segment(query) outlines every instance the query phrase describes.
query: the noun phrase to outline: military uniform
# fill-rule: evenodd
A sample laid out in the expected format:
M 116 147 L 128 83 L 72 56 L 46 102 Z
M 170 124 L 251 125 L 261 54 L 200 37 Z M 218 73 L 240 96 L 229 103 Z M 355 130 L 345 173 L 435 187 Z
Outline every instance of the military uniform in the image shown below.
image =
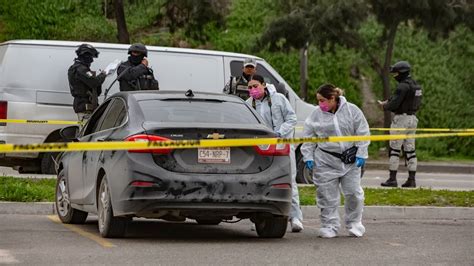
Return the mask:
M 150 90 L 158 90 L 159 88 L 158 82 L 154 77 L 152 70 L 143 64 L 134 65 L 131 61 L 127 61 L 120 64 L 117 71 L 118 78 L 120 85 L 120 91 Z
M 383 105 L 383 109 L 394 113 L 391 125 L 392 129 L 401 128 L 406 128 L 405 134 L 415 134 L 418 122 L 416 114 L 421 104 L 421 86 L 418 85 L 416 81 L 412 79 L 408 71 L 401 72 L 395 77 L 399 83 L 392 97 Z M 415 187 L 415 177 L 417 166 L 417 159 L 415 149 L 415 139 L 407 139 L 403 140 L 394 140 L 390 141 L 389 161 L 390 163 L 389 169 L 390 173 L 390 179 L 383 183 L 382 186 L 397 186 L 396 175 L 399 165 L 400 156 L 403 148 L 407 163 L 409 173 L 409 177 L 406 183 L 403 184 L 402 187 Z M 400 131 L 395 130 L 391 130 L 389 134 L 401 134 Z M 396 67 L 399 62 L 392 68 Z M 401 63 L 408 63 L 403 61 Z
M 68 76 L 71 93 L 74 98 L 73 106 L 74 110 L 78 115 L 79 120 L 87 119 L 90 114 L 98 107 L 98 97 L 102 91 L 101 86 L 105 79 L 106 76 L 103 72 L 98 75 L 90 69 L 88 64 L 78 59 L 74 59 L 74 64 L 68 69 Z
M 117 72 L 117 78 L 119 81 L 120 87 L 120 91 L 150 90 L 159 90 L 159 86 L 158 82 L 155 78 L 152 69 L 146 65 L 142 63 L 147 55 L 147 50 L 146 46 L 140 43 L 135 43 L 130 46 L 128 50 L 129 57 L 128 61 L 124 62 L 118 67 Z
M 247 87 L 248 83 L 251 79 L 251 76 L 244 73 L 241 74 L 243 75 L 236 77 L 231 77 L 230 81 L 225 85 L 224 89 L 224 93 L 231 94 L 238 96 L 244 100 L 247 100 L 249 97 L 249 92 Z

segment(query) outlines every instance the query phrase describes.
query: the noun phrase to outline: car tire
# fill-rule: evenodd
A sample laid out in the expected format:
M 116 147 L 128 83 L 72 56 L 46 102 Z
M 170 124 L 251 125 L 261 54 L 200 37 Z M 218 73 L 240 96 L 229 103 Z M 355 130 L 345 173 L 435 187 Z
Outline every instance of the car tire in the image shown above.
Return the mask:
M 297 174 L 296 179 L 297 183 L 304 184 L 313 184 L 313 179 L 312 175 L 313 173 L 311 170 L 307 169 L 303 160 L 303 157 L 300 153 L 297 157 Z
M 284 216 L 274 216 L 272 217 L 266 217 L 257 219 L 255 223 L 256 231 L 260 238 L 282 238 L 286 233 L 288 222 L 288 217 Z
M 60 153 L 58 152 L 45 152 L 41 158 L 40 166 L 40 170 L 42 174 L 52 174 L 52 175 L 56 174 L 56 166 L 54 160 L 58 157 Z
M 70 224 L 82 224 L 87 220 L 88 213 L 83 211 L 72 208 L 69 197 L 69 192 L 68 181 L 65 175 L 64 170 L 61 170 L 58 176 L 56 185 L 55 202 L 56 211 L 60 219 L 63 223 Z
M 220 219 L 195 219 L 198 224 L 201 225 L 217 225 L 221 223 L 223 221 Z
M 100 183 L 99 192 L 97 196 L 98 220 L 98 225 L 100 234 L 102 237 L 109 238 L 122 237 L 125 233 L 126 227 L 130 219 L 123 217 L 114 217 L 113 210 L 109 188 L 106 176 L 104 176 Z

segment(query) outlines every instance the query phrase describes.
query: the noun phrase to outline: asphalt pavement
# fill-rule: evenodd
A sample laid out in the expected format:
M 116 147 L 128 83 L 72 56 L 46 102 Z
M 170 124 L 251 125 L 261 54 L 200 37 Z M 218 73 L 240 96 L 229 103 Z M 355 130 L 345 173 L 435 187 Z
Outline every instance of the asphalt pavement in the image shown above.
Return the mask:
M 363 238 L 348 237 L 346 231 L 342 230 L 339 237 L 334 239 L 322 239 L 317 237 L 318 220 L 304 220 L 305 230 L 300 233 L 287 233 L 283 239 L 260 239 L 250 228 L 250 222 L 244 221 L 234 224 L 223 224 L 216 226 L 201 226 L 193 222 L 173 223 L 154 220 L 136 220 L 129 226 L 125 239 L 103 239 L 99 237 L 96 217 L 89 218 L 85 225 L 64 225 L 57 222 L 57 218 L 40 215 L 0 215 L 0 264 L 11 263 L 26 265 L 65 265 L 88 264 L 141 265 L 145 264 L 162 265 L 274 265 L 385 265 L 389 264 L 406 265 L 472 265 L 474 260 L 473 246 L 474 242 L 474 220 L 364 220 L 367 232 Z
M 417 186 L 423 188 L 428 188 L 436 190 L 446 189 L 447 190 L 464 190 L 462 191 L 474 190 L 474 174 L 466 173 L 435 173 L 417 172 L 416 179 Z M 381 188 L 380 184 L 388 179 L 388 170 L 366 170 L 361 181 L 363 187 Z M 398 186 L 400 187 L 406 180 L 408 176 L 407 172 L 400 171 L 397 176 Z

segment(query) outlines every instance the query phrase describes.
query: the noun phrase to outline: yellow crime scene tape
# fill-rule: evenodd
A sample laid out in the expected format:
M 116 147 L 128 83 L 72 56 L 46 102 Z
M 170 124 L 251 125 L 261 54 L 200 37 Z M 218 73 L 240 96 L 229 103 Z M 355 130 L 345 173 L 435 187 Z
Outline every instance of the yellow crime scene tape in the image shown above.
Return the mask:
M 9 123 L 32 124 L 43 124 L 66 125 L 77 125 L 81 123 L 77 121 L 53 120 L 36 120 L 14 119 L 0 119 L 0 123 Z M 414 131 L 435 132 L 474 132 L 474 129 L 467 128 L 461 129 L 437 128 L 418 128 Z M 414 129 L 404 128 L 370 128 L 371 131 L 409 131 Z M 297 126 L 296 128 L 301 130 L 304 128 L 301 126 Z
M 325 138 L 314 137 L 308 138 L 294 138 L 290 139 L 274 138 L 247 138 L 243 139 L 195 140 L 184 140 L 154 141 L 148 142 L 140 141 L 136 142 L 130 141 L 90 142 L 49 143 L 35 144 L 0 144 L 0 153 L 56 152 L 69 151 L 88 151 L 111 150 L 136 150 L 159 149 L 174 149 L 197 148 L 220 147 L 254 146 L 259 145 L 284 144 L 292 144 L 308 142 L 318 143 L 323 142 L 344 142 L 367 141 L 380 141 L 422 138 L 447 137 L 461 137 L 474 136 L 474 132 L 461 132 L 457 133 L 444 133 L 422 134 L 388 135 L 354 136 L 333 136 Z
M 77 125 L 81 123 L 77 121 L 73 121 L 53 120 L 35 120 L 15 119 L 0 119 L 0 123 L 10 123 L 29 124 L 45 124 L 64 125 Z
M 414 131 L 435 132 L 474 132 L 474 129 L 469 129 L 467 128 L 463 129 L 459 129 L 439 128 L 419 128 L 415 129 L 405 128 L 370 128 L 370 130 L 375 131 Z
M 453 129 L 445 128 L 418 128 L 414 129 L 410 128 L 370 128 L 371 131 L 409 131 L 428 132 L 474 132 L 474 129 L 470 128 Z M 298 126 L 294 128 L 301 130 L 305 127 L 299 126 Z

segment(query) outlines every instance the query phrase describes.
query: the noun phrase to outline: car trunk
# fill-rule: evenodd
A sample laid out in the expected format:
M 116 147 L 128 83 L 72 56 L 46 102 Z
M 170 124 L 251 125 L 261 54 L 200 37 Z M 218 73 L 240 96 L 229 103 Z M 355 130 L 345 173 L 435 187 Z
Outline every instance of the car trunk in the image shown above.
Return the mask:
M 186 149 L 175 149 L 166 154 L 161 154 L 153 153 L 152 155 L 155 163 L 161 167 L 173 172 L 186 173 L 191 173 L 242 174 L 258 173 L 268 168 L 273 163 L 273 156 L 265 155 L 261 155 L 254 146 L 248 146 L 246 147 L 208 148 Z M 146 134 L 158 136 L 173 140 L 215 139 L 256 138 L 274 137 L 273 133 L 266 129 L 252 129 L 241 127 L 237 127 L 231 128 L 220 125 L 210 128 L 209 125 L 202 127 L 177 127 L 161 128 L 153 127 L 145 123 L 144 126 Z

